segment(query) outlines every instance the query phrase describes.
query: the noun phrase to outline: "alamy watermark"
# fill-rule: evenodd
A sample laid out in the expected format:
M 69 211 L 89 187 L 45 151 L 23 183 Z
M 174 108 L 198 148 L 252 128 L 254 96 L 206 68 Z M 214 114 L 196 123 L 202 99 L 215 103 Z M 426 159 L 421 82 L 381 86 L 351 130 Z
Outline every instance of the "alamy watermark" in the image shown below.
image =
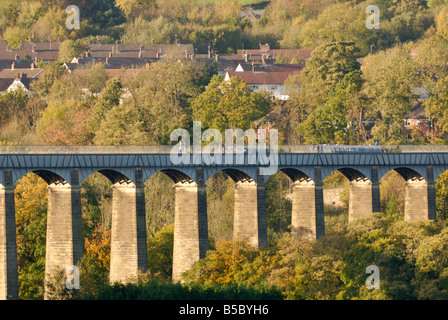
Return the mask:
M 190 142 L 190 133 L 185 129 L 176 129 L 170 133 L 170 140 L 179 142 L 170 150 L 170 158 L 173 164 L 200 164 L 211 165 L 216 164 L 221 165 L 256 164 L 260 164 L 260 175 L 272 175 L 277 171 L 278 163 L 278 129 L 269 129 L 269 143 L 268 145 L 267 129 L 258 129 L 257 132 L 253 129 L 248 129 L 243 132 L 241 129 L 226 129 L 224 140 L 220 131 L 216 129 L 207 129 L 202 134 L 201 121 L 193 121 L 193 143 L 192 148 Z M 203 146 L 201 142 L 210 142 Z
M 379 8 L 375 5 L 368 5 L 366 9 L 366 13 L 371 13 L 366 20 L 365 24 L 366 24 L 367 29 L 379 29 L 380 27 L 380 13 Z
M 67 29 L 71 30 L 74 29 L 80 29 L 80 12 L 79 7 L 78 7 L 75 5 L 71 5 L 66 8 L 66 13 L 69 14 L 69 15 L 66 20 L 66 25 Z
M 66 277 L 66 281 L 65 283 L 68 290 L 76 289 L 80 289 L 80 274 L 79 269 L 76 265 L 66 266 L 66 272 L 65 270 Z
M 379 268 L 375 265 L 369 265 L 366 269 L 366 273 L 369 274 L 370 274 L 367 278 L 365 283 L 366 287 L 370 290 L 375 289 L 379 289 L 380 287 L 380 273 Z

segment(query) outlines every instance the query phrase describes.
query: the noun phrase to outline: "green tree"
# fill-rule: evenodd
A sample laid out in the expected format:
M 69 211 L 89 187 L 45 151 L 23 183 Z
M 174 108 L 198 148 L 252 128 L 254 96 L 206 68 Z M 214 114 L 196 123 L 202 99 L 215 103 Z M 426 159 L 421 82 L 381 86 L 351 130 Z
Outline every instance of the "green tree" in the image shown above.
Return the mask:
M 357 60 L 359 51 L 353 42 L 329 42 L 322 45 L 313 50 L 311 58 L 307 62 L 300 80 L 302 101 L 311 106 L 319 105 L 325 102 L 328 97 L 329 92 L 333 90 L 339 82 L 341 82 L 347 74 L 360 70 L 360 64 Z M 359 82 L 359 78 L 355 81 Z
M 226 81 L 221 77 L 215 74 L 212 78 L 206 90 L 192 102 L 193 115 L 193 119 L 197 121 L 201 121 L 203 126 L 220 130 L 222 133 L 226 129 L 232 128 L 245 130 L 254 126 L 254 121 L 262 117 L 268 112 L 270 103 L 267 93 L 252 91 L 244 81 L 233 76 L 230 81 Z
M 86 51 L 86 45 L 79 40 L 65 40 L 61 42 L 59 49 L 59 55 L 58 59 L 63 62 L 67 63 L 72 61 L 74 57 L 75 58 L 80 57 L 82 53 Z
M 40 143 L 47 145 L 83 145 L 90 144 L 90 137 L 87 125 L 87 121 L 91 107 L 85 105 L 82 101 L 70 100 L 63 101 L 59 100 L 55 100 L 50 103 L 43 112 L 36 128 Z
M 191 101 L 197 97 L 200 92 L 200 72 L 193 64 L 188 61 L 184 61 L 172 59 L 162 59 L 164 60 L 152 64 L 147 68 L 141 70 L 125 82 L 125 86 L 129 89 L 130 95 L 126 102 L 132 104 L 139 113 L 144 124 L 145 131 L 148 133 L 148 143 L 155 144 L 170 144 L 170 135 L 173 130 L 179 128 L 188 128 L 191 122 Z
M 59 61 L 55 61 L 47 64 L 40 64 L 44 71 L 37 81 L 31 82 L 31 89 L 37 93 L 40 97 L 45 98 L 48 94 L 55 81 L 61 77 L 66 69 L 63 65 L 63 63 Z
M 153 237 L 149 237 L 147 242 L 148 258 L 148 271 L 153 275 L 161 279 L 171 279 L 172 274 L 173 252 L 174 225 L 171 224 L 166 226 L 156 233 Z
M 19 296 L 25 299 L 41 299 L 43 296 L 43 289 L 45 274 L 45 259 L 46 227 L 47 197 L 47 184 L 35 174 L 30 173 L 20 179 L 16 185 L 15 192 L 15 206 L 17 230 L 17 247 L 19 274 Z

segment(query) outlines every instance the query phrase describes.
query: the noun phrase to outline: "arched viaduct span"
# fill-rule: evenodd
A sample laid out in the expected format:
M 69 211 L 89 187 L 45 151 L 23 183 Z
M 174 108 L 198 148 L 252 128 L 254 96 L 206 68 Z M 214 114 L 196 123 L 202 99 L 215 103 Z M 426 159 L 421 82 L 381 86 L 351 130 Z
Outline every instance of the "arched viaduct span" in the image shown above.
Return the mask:
M 406 180 L 405 197 L 405 221 L 435 220 L 435 194 L 434 179 L 448 168 L 448 153 L 440 152 L 386 153 L 382 152 L 280 153 L 275 158 L 274 169 L 270 175 L 262 175 L 260 169 L 273 164 L 257 158 L 255 162 L 249 160 L 246 153 L 243 162 L 239 163 L 233 154 L 233 164 L 223 160 L 220 164 L 207 164 L 202 160 L 191 161 L 187 164 L 173 164 L 168 150 L 137 148 L 101 148 L 0 148 L 0 299 L 18 298 L 18 281 L 14 189 L 15 183 L 28 172 L 34 172 L 48 183 L 47 239 L 46 250 L 46 277 L 57 269 L 77 264 L 82 257 L 83 245 L 81 221 L 81 183 L 91 174 L 100 172 L 113 183 L 110 282 L 124 281 L 147 269 L 146 232 L 144 188 L 144 182 L 157 172 L 163 172 L 171 178 L 175 187 L 175 222 L 173 264 L 173 280 L 180 280 L 180 274 L 205 255 L 208 247 L 206 192 L 206 181 L 217 172 L 224 171 L 235 181 L 234 237 L 246 239 L 255 246 L 267 246 L 267 231 L 265 201 L 265 181 L 277 171 L 282 171 L 291 178 L 293 183 L 291 232 L 293 237 L 312 240 L 325 236 L 322 181 L 332 172 L 338 170 L 350 180 L 349 207 L 349 221 L 380 210 L 379 180 L 390 171 L 395 170 Z

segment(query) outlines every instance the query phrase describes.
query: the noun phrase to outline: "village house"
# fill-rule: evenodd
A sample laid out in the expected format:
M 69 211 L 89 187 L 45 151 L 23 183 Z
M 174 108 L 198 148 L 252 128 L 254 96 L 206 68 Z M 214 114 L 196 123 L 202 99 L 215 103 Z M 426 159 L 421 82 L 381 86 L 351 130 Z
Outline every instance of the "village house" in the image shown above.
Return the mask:
M 39 76 L 43 71 L 43 69 L 35 67 L 33 64 L 26 68 L 19 65 L 20 69 L 16 67 L 16 62 L 12 62 L 10 68 L 6 69 L 0 70 L 0 94 L 3 94 L 7 92 L 15 91 L 20 89 L 24 91 L 30 95 L 34 95 L 30 88 L 31 82 L 37 80 Z
M 244 69 L 243 65 L 239 64 L 235 70 L 236 71 L 227 71 L 224 80 L 229 81 L 231 77 L 237 77 L 245 81 L 250 88 L 255 91 L 262 91 L 269 92 L 273 100 L 289 100 L 289 95 L 285 82 L 290 75 L 300 71 L 304 68 L 304 64 L 296 64 L 284 65 L 280 64 L 266 65 L 251 65 L 249 70 L 247 70 L 248 66 Z

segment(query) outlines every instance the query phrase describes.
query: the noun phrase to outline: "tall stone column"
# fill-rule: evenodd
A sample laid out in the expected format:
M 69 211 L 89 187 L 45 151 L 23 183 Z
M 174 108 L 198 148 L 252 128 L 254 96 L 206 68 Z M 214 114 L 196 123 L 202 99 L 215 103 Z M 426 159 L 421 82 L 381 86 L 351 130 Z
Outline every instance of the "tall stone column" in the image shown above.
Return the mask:
M 252 181 L 253 182 L 238 182 L 235 184 L 234 199 L 234 239 L 238 239 L 247 240 L 252 245 L 256 247 L 267 247 L 267 221 L 266 217 L 265 190 L 265 185 L 261 178 L 258 184 Z
M 435 189 L 433 170 L 433 166 L 427 166 L 427 181 L 422 177 L 413 177 L 408 179 L 405 183 L 405 205 L 404 220 L 410 222 L 430 220 L 436 220 L 436 214 Z
M 426 181 L 422 180 L 413 181 L 408 179 L 405 184 L 405 205 L 404 220 L 410 222 L 428 220 L 428 185 Z
M 135 184 L 129 181 L 121 184 L 116 182 L 113 186 L 112 199 L 112 215 L 111 238 L 110 283 L 118 282 L 125 283 L 133 279 L 137 279 L 139 272 L 147 272 L 148 266 L 146 224 L 144 185 L 140 180 Z
M 292 183 L 292 205 L 291 228 L 291 237 L 298 240 L 315 240 L 323 236 L 325 232 L 324 219 L 323 194 L 323 188 L 320 176 L 320 168 L 316 168 L 317 174 L 316 182 L 309 179 L 308 180 L 296 181 Z
M 48 283 L 58 270 L 65 271 L 68 266 L 76 266 L 82 258 L 83 250 L 82 225 L 81 200 L 81 192 L 79 184 L 71 185 L 62 182 L 55 184 L 49 184 L 48 189 L 47 226 L 46 247 L 45 283 Z M 45 292 L 45 298 L 49 297 Z
M 355 180 L 350 182 L 349 191 L 349 210 L 348 221 L 350 222 L 358 218 L 370 216 L 372 214 L 373 210 L 372 184 L 369 180 L 365 181 L 357 181 Z
M 172 276 L 173 282 L 181 281 L 181 277 L 182 273 L 190 269 L 196 262 L 205 257 L 208 246 L 207 206 L 206 199 L 206 187 L 203 178 L 202 168 L 198 168 L 197 183 L 180 183 L 175 184 L 175 210 L 174 233 L 173 262 L 173 267 Z
M 18 272 L 17 255 L 16 232 L 15 210 L 14 193 L 14 187 L 12 184 L 12 171 L 9 169 L 4 169 L 4 185 L 0 185 L 0 300 L 13 299 L 18 299 Z

